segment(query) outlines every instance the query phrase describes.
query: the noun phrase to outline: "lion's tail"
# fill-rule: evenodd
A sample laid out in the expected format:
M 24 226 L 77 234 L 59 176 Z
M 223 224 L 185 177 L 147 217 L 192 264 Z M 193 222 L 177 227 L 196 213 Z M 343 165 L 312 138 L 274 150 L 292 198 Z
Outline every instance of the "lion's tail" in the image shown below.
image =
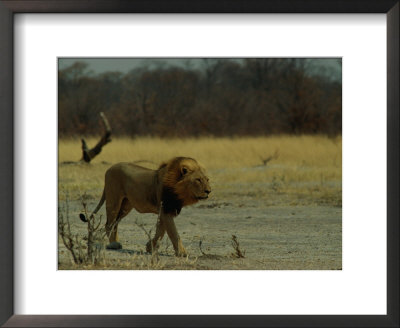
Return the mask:
M 91 217 L 98 212 L 98 211 L 102 206 L 104 204 L 105 198 L 105 190 L 103 190 L 103 193 L 101 198 L 96 208 L 95 209 L 92 213 L 90 217 Z M 85 215 L 86 214 L 80 213 L 79 218 L 84 222 L 88 222 L 88 220 Z

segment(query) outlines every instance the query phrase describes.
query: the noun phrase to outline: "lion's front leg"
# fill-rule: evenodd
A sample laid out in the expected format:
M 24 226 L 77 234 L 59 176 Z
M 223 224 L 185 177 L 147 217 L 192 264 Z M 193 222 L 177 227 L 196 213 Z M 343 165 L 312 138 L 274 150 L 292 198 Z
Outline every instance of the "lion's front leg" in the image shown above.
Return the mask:
M 175 255 L 178 256 L 187 256 L 187 253 L 183 245 L 179 235 L 176 228 L 174 221 L 174 217 L 169 215 L 163 214 L 161 218 L 161 220 L 162 220 L 168 235 L 173 245 L 175 251 Z
M 146 251 L 150 253 L 151 253 L 156 249 L 159 247 L 159 242 L 163 237 L 165 233 L 166 229 L 161 219 L 159 218 L 157 222 L 156 228 L 156 232 L 154 237 L 152 240 L 147 242 L 146 247 Z

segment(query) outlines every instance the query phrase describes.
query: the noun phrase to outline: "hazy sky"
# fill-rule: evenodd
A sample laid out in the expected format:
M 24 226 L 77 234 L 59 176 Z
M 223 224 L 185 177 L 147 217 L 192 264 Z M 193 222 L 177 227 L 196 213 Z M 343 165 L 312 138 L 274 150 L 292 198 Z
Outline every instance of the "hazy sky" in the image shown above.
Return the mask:
M 195 68 L 201 65 L 202 60 L 198 58 L 59 58 L 59 69 L 65 68 L 77 61 L 88 63 L 88 69 L 92 71 L 96 74 L 112 71 L 118 71 L 124 73 L 126 73 L 133 69 L 146 66 L 153 68 L 167 64 L 172 66 L 191 67 Z M 330 75 L 334 80 L 341 80 L 341 65 L 338 58 L 309 58 L 308 61 L 312 70 L 319 71 L 319 72 L 323 71 L 325 75 Z M 239 61 L 242 59 L 235 59 Z

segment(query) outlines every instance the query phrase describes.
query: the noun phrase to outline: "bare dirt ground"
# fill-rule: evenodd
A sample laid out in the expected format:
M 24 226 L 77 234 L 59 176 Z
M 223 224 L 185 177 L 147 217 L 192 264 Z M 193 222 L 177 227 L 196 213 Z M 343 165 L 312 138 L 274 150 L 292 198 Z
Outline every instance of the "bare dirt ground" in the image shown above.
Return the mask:
M 119 225 L 119 237 L 124 249 L 118 250 L 104 250 L 104 265 L 101 269 L 171 269 L 230 270 L 235 269 L 278 270 L 340 270 L 342 266 L 342 216 L 341 207 L 329 205 L 312 204 L 284 205 L 293 202 L 292 197 L 284 193 L 271 192 L 268 200 L 263 197 L 259 198 L 251 193 L 248 187 L 237 185 L 231 188 L 236 191 L 231 193 L 228 197 L 216 197 L 183 209 L 181 213 L 175 220 L 184 245 L 189 253 L 189 258 L 175 258 L 171 242 L 166 235 L 162 241 L 157 259 L 145 252 L 145 246 L 148 239 L 145 232 L 136 223 L 142 224 L 147 231 L 155 232 L 154 228 L 157 218 L 155 214 L 139 214 L 133 210 Z M 86 224 L 80 221 L 78 216 L 82 209 L 82 203 L 76 199 L 68 202 L 71 230 L 83 237 L 87 232 Z M 71 262 L 71 257 L 60 239 L 59 244 L 59 269 L 78 269 Z M 235 249 L 232 245 L 232 235 L 235 235 L 239 243 L 239 250 L 244 254 L 245 258 L 238 258 Z M 98 200 L 93 198 L 87 202 L 90 212 L 96 205 Z M 98 213 L 105 219 L 105 206 Z M 102 190 L 98 190 L 99 197 Z

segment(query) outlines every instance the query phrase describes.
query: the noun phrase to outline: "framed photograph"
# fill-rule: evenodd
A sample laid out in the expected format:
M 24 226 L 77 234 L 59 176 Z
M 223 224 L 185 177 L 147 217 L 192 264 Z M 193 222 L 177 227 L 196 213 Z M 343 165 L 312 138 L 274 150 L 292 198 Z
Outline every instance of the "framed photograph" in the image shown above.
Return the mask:
M 3 326 L 216 326 L 399 326 L 398 260 L 398 163 L 399 1 L 310 2 L 288 1 L 210 3 L 111 1 L 72 2 L 68 1 L 0 1 L 1 83 L 1 206 L 4 215 L 0 222 L 1 276 L 0 321 Z
M 58 270 L 342 270 L 342 58 L 336 58 L 104 58 L 87 58 L 58 58 L 58 195 L 59 217 Z

